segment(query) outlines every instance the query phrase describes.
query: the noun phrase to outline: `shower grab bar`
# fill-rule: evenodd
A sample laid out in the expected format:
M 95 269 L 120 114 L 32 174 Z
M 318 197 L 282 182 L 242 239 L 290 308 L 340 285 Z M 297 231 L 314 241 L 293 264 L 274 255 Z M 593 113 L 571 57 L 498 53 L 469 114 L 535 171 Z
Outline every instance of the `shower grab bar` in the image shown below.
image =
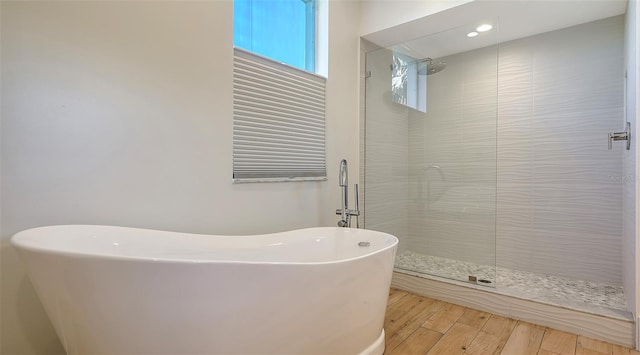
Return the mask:
M 608 150 L 612 150 L 612 142 L 615 141 L 624 140 L 627 142 L 626 145 L 626 150 L 630 150 L 631 137 L 631 133 L 630 122 L 626 122 L 626 126 L 625 131 L 608 133 Z

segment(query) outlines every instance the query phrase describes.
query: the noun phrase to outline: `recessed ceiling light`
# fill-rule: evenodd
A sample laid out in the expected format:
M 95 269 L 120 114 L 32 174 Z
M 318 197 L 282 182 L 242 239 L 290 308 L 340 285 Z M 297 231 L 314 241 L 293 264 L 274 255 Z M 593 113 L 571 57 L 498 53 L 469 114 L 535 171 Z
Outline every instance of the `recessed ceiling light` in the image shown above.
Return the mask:
M 474 31 L 470 32 L 467 35 L 467 37 L 474 37 L 478 36 L 479 33 Z
M 475 29 L 479 32 L 485 32 L 491 30 L 493 28 L 492 25 L 488 24 L 483 24 L 479 26 Z

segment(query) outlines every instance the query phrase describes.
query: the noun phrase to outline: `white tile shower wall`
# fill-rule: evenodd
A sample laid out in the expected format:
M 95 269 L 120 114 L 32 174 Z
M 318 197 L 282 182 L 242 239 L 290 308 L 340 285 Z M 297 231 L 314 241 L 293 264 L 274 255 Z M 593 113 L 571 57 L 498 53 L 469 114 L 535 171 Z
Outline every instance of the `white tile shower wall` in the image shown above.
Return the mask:
M 422 168 L 438 165 L 442 171 L 432 168 L 421 172 L 416 167 L 409 168 L 411 204 L 409 235 L 411 251 L 479 263 L 492 263 L 491 257 L 496 256 L 498 266 L 599 282 L 621 284 L 622 184 L 618 177 L 622 174 L 622 146 L 616 144 L 611 152 L 607 150 L 606 133 L 621 129 L 622 109 L 622 70 L 623 18 L 619 16 L 501 44 L 499 50 L 497 152 L 496 166 L 496 124 L 495 49 L 487 48 L 442 58 L 449 64 L 444 71 L 428 77 L 427 116 L 412 112 L 409 119 L 410 162 Z M 497 167 L 497 215 L 493 215 L 494 193 Z
M 410 247 L 410 242 L 407 238 L 409 221 L 408 186 L 408 146 L 407 134 L 408 128 L 408 109 L 391 101 L 391 73 L 390 66 L 392 53 L 385 48 L 367 53 L 366 62 L 366 69 L 372 73 L 366 81 L 367 98 L 366 103 L 366 148 L 365 165 L 366 193 L 366 228 L 390 233 L 400 237 L 399 250 L 402 251 Z
M 620 284 L 622 280 L 621 263 L 622 185 L 617 177 L 622 173 L 622 147 L 618 145 L 611 151 L 607 150 L 606 133 L 619 128 L 622 115 L 622 72 L 623 18 L 619 16 L 510 42 L 500 46 L 498 142 L 498 176 L 497 257 L 499 266 L 601 282 Z
M 410 162 L 417 164 L 411 177 L 412 213 L 410 219 L 410 235 L 413 241 L 412 245 L 415 252 L 487 265 L 495 265 L 495 212 L 496 148 L 497 52 L 495 46 L 440 59 L 448 64 L 444 71 L 427 77 L 427 114 L 414 111 L 410 114 Z

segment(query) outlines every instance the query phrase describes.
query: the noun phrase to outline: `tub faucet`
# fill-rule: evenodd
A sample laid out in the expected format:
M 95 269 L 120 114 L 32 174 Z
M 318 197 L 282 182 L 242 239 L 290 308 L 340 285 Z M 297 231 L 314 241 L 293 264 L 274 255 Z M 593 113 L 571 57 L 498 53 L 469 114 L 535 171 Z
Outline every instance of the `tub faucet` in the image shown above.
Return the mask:
M 336 210 L 336 214 L 341 216 L 341 220 L 337 222 L 339 227 L 351 227 L 351 217 L 356 216 L 356 228 L 359 228 L 359 221 L 357 218 L 360 214 L 359 207 L 358 184 L 354 184 L 355 202 L 355 209 L 353 210 L 348 209 L 348 171 L 346 159 L 342 159 L 340 163 L 339 174 L 339 185 L 341 188 L 341 208 Z

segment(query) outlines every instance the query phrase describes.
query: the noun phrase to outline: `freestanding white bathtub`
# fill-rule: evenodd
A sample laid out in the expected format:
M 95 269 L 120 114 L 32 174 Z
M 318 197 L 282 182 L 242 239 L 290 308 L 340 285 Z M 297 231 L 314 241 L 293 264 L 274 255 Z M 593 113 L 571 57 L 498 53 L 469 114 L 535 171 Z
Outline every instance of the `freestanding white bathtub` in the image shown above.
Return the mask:
M 31 279 L 62 343 L 68 354 L 382 354 L 384 347 L 383 323 L 398 239 L 391 235 L 374 231 L 343 228 L 313 228 L 273 234 L 249 236 L 212 236 L 120 227 L 69 225 L 36 228 L 17 233 L 11 240 L 26 264 Z

